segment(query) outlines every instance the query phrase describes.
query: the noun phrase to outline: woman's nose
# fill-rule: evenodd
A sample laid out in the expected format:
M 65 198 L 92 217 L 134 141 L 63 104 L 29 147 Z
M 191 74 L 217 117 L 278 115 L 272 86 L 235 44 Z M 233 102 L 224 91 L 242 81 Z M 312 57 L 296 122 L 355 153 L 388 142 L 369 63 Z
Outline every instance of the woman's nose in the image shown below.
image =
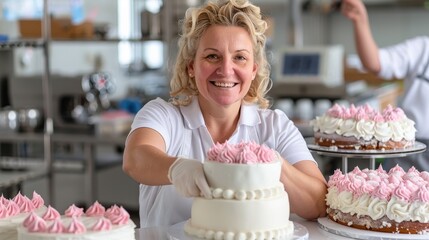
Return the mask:
M 220 64 L 217 69 L 215 73 L 224 77 L 232 75 L 234 72 L 234 66 L 233 61 L 226 59 L 224 59 Z

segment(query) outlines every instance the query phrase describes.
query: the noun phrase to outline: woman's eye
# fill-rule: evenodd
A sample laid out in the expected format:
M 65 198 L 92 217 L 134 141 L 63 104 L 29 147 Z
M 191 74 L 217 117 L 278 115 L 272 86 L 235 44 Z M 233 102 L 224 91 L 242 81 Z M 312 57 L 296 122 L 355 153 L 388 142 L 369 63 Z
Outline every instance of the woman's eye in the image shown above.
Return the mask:
M 214 54 L 209 54 L 211 55 L 207 55 L 206 58 L 209 59 L 213 59 L 214 60 L 220 58 L 218 56 Z

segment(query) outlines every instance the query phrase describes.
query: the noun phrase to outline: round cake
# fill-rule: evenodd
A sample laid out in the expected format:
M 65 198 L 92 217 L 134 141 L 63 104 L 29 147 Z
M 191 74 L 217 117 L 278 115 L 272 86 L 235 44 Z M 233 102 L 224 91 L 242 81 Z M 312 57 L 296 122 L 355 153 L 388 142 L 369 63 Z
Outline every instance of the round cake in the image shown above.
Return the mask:
M 387 172 L 380 167 L 375 170 L 361 170 L 357 167 L 351 172 L 344 174 L 339 170 L 335 170 L 334 174 L 329 177 L 328 186 L 328 192 L 326 196 L 327 210 L 328 217 L 332 220 L 343 225 L 355 228 L 381 232 L 404 234 L 429 234 L 429 173 L 425 171 L 420 172 L 413 167 L 406 172 L 398 165 Z
M 212 192 L 212 199 L 200 197 L 195 198 L 192 205 L 191 217 L 185 225 L 185 232 L 203 239 L 222 239 L 226 240 L 233 239 L 282 239 L 293 235 L 293 224 L 289 219 L 290 210 L 288 197 L 283 185 L 280 181 L 281 163 L 278 159 L 276 153 L 268 147 L 254 143 L 241 143 L 234 145 L 226 143 L 222 144 L 217 144 L 209 150 L 208 157 L 203 166 L 205 175 Z
M 349 108 L 336 104 L 324 114 L 310 121 L 310 125 L 313 127 L 315 144 L 326 147 L 332 147 L 342 149 L 365 150 L 382 150 L 403 149 L 413 146 L 415 142 L 415 123 L 407 117 L 401 108 L 397 107 L 395 108 L 390 105 L 380 112 L 375 110 L 368 104 L 356 107 L 352 104 Z
M 84 212 L 83 208 L 76 207 L 73 203 L 66 211 L 63 216 L 55 209 L 49 206 L 43 215 L 39 216 L 33 212 L 29 214 L 23 222 L 18 228 L 18 240 L 92 240 L 96 239 L 111 240 L 135 240 L 135 225 L 130 219 L 128 212 L 122 207 L 115 205 L 107 209 L 99 203 L 97 201 Z
M 33 194 L 32 199 L 30 199 L 26 196 L 21 194 L 20 192 L 11 199 L 7 199 L 2 195 L 0 198 L 0 240 L 6 240 L 17 239 L 17 228 L 24 220 L 30 212 L 40 216 L 45 212 L 47 208 L 44 204 L 44 200 L 39 194 L 34 191 Z

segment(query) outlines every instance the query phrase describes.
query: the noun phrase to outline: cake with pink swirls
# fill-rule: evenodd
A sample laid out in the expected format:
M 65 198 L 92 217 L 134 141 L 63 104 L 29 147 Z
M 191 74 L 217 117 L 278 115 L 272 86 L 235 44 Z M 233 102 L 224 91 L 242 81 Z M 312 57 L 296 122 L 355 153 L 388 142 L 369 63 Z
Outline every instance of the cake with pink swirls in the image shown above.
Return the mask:
M 373 170 L 365 169 L 361 170 L 356 166 L 353 171 L 344 174 L 339 170 L 335 170 L 334 174 L 329 177 L 328 186 L 328 192 L 326 196 L 327 212 L 330 219 L 343 225 L 355 228 L 383 232 L 405 234 L 429 234 L 429 173 L 425 171 L 420 172 L 412 167 L 406 172 L 398 165 L 386 172 L 381 166 L 377 169 Z
M 61 215 L 57 210 L 50 206 L 46 210 L 44 214 L 39 215 L 34 212 L 29 213 L 17 230 L 18 232 L 18 240 L 88 240 L 96 239 L 111 240 L 135 240 L 135 225 L 132 221 L 128 212 L 121 206 L 114 205 L 107 209 L 96 200 L 85 212 L 83 208 L 78 207 L 73 204 Z
M 349 108 L 336 104 L 324 114 L 310 121 L 310 125 L 313 127 L 315 142 L 318 145 L 326 147 L 332 147 L 340 149 L 371 150 L 383 150 L 402 149 L 414 146 L 416 129 L 414 128 L 415 123 L 407 117 L 401 108 L 389 105 L 381 111 L 377 111 L 368 104 L 356 107 L 352 104 Z
M 191 217 L 185 224 L 185 232 L 198 238 L 222 240 L 237 239 L 286 239 L 293 235 L 294 225 L 289 219 L 290 212 L 288 195 L 280 181 L 281 163 L 275 151 L 266 146 L 251 142 L 241 142 L 237 144 L 231 144 L 227 142 L 221 144 L 217 142 L 207 153 L 207 159 L 203 165 L 205 175 L 212 192 L 212 199 L 201 197 L 194 198 L 192 206 Z
M 31 212 L 37 215 L 41 216 L 45 212 L 47 208 L 44 204 L 44 200 L 38 193 L 34 191 L 31 199 L 19 192 L 12 198 L 8 199 L 3 196 L 4 195 L 0 196 L 0 240 L 13 240 L 17 239 L 17 228 Z

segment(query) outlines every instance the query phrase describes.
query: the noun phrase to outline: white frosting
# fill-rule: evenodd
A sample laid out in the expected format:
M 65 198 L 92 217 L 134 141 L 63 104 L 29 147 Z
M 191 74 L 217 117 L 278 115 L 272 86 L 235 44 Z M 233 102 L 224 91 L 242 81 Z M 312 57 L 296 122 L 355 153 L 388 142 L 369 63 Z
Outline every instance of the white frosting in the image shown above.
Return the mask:
M 374 138 L 379 141 L 386 142 L 390 140 L 397 141 L 404 139 L 408 141 L 413 141 L 415 138 L 415 134 L 416 130 L 414 126 L 415 123 L 411 120 L 405 117 L 397 121 L 377 122 L 373 120 L 367 120 L 343 119 L 334 117 L 324 114 L 325 115 L 318 116 L 309 122 L 313 128 L 314 132 L 321 132 L 327 134 L 337 134 L 342 136 L 359 138 L 368 141 Z
M 17 227 L 22 224 L 22 223 L 25 219 L 30 213 L 20 213 L 20 214 L 13 216 L 1 219 L 0 220 L 0 240 L 16 240 L 17 238 Z M 39 216 L 42 216 L 45 212 L 47 208 L 46 206 L 43 206 L 33 211 Z
M 212 189 L 213 199 L 207 199 L 200 197 L 193 199 L 191 218 L 185 225 L 185 231 L 189 234 L 205 239 L 228 240 L 264 239 L 263 236 L 267 239 L 276 239 L 293 235 L 293 224 L 289 219 L 290 212 L 288 195 L 284 190 L 283 184 L 280 182 L 281 162 L 277 161 L 272 163 L 246 164 L 229 164 L 206 161 L 204 164 L 204 170 L 209 185 Z
M 368 194 L 364 194 L 358 197 L 353 197 L 352 193 L 347 191 L 343 191 L 339 193 L 337 187 L 330 187 L 326 196 L 326 203 L 330 208 L 337 209 L 345 213 L 356 214 L 359 216 L 366 215 L 371 217 L 372 219 L 377 220 L 385 216 L 397 222 L 408 221 L 418 221 L 424 223 L 429 223 L 429 203 L 425 202 L 417 201 L 406 202 L 393 196 L 389 201 L 369 196 Z
M 112 225 L 112 229 L 105 231 L 90 231 L 91 227 L 95 224 L 100 217 L 79 217 L 79 218 L 87 229 L 85 233 L 79 234 L 57 233 L 34 233 L 28 232 L 26 228 L 22 226 L 18 227 L 18 240 L 80 240 L 101 240 L 99 239 L 108 240 L 135 240 L 135 225 L 130 219 L 127 224 L 121 225 Z M 61 220 L 65 226 L 68 226 L 72 220 L 72 219 L 68 217 L 62 216 Z M 48 221 L 48 225 L 52 224 L 52 221 Z

